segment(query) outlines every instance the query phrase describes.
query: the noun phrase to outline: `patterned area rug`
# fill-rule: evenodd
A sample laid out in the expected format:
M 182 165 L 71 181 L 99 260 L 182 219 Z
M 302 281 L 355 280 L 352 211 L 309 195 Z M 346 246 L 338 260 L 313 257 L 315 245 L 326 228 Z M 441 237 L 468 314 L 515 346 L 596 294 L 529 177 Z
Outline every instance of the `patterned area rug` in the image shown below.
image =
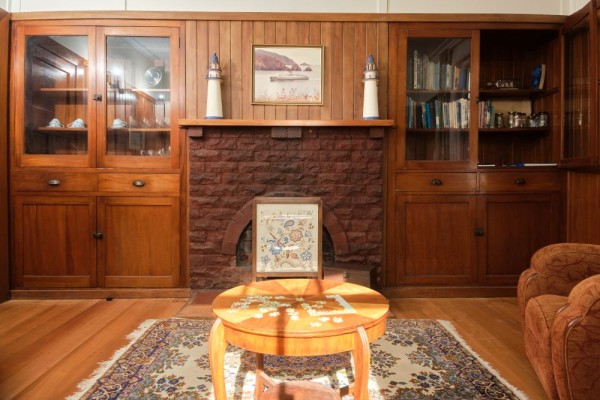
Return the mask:
M 448 322 L 431 320 L 391 320 L 387 321 L 386 334 L 371 344 L 372 360 L 369 387 L 370 399 L 526 399 L 524 395 L 508 384 L 465 345 Z M 207 346 L 212 320 L 169 319 L 144 323 L 131 337 L 132 343 L 116 353 L 114 359 L 103 364 L 93 377 L 80 384 L 81 392 L 68 399 L 213 399 Z M 353 379 L 352 358 L 348 352 L 335 355 L 315 357 L 287 357 L 265 356 L 265 371 L 272 377 L 285 380 L 310 379 L 335 387 L 344 386 Z M 229 345 L 226 355 L 226 377 L 228 398 L 238 400 L 252 399 L 255 379 L 253 371 L 255 358 L 253 354 Z

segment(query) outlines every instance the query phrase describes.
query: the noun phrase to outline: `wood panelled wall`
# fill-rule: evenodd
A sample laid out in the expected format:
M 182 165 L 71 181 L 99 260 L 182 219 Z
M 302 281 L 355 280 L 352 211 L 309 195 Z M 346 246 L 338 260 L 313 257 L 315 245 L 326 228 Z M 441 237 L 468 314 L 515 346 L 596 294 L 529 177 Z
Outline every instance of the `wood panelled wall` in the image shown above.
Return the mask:
M 217 53 L 223 71 L 222 94 L 224 118 L 239 119 L 319 119 L 323 120 L 352 119 L 362 119 L 363 95 L 363 72 L 368 54 L 373 54 L 380 72 L 379 93 L 379 108 L 381 117 L 386 119 L 388 110 L 388 22 L 382 22 L 266 21 L 206 21 L 187 21 L 186 32 L 186 118 L 204 118 L 206 109 L 206 74 L 210 54 Z M 252 105 L 252 44 L 305 45 L 320 45 L 324 47 L 323 105 Z
M 567 197 L 567 240 L 571 242 L 589 243 L 600 244 L 600 173 L 568 172 Z
M 8 210 L 8 64 L 9 56 L 8 52 L 9 46 L 9 14 L 0 9 L 0 301 L 8 299 L 9 291 L 9 283 L 8 230 L 9 213 Z

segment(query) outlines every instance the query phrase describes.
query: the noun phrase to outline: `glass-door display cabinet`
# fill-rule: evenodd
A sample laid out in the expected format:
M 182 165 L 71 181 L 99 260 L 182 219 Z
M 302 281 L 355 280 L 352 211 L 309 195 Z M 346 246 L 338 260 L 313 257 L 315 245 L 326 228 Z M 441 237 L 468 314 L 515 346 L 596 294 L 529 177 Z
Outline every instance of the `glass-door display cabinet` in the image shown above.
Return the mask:
M 135 288 L 177 288 L 182 284 L 180 203 L 181 195 L 181 174 L 178 121 L 182 104 L 180 100 L 183 52 L 183 23 L 176 21 L 145 21 L 149 25 L 117 26 L 85 26 L 37 21 L 15 21 L 13 25 L 11 123 L 11 225 L 13 240 L 11 283 L 12 289 Z
M 467 167 L 471 158 L 472 93 L 473 69 L 472 56 L 474 43 L 472 31 L 406 31 L 406 86 L 405 130 L 403 152 L 398 158 L 407 168 L 424 166 L 430 169 L 436 162 L 446 167 Z
M 590 7 L 585 7 L 577 13 L 570 16 L 563 29 L 563 55 L 564 81 L 563 104 L 563 144 L 561 165 L 567 167 L 590 166 L 595 163 L 596 149 L 596 136 L 591 133 L 596 119 L 591 114 L 591 99 L 595 96 L 596 88 L 590 85 L 590 79 L 595 73 L 592 66 L 595 61 L 591 55 L 590 40 Z
M 15 138 L 17 164 L 25 166 L 76 166 L 81 167 L 92 166 L 95 162 L 95 147 L 94 104 L 91 100 L 94 86 L 93 76 L 90 71 L 95 59 L 93 29 L 83 27 L 57 28 L 50 34 L 45 34 L 44 29 L 36 27 L 26 27 L 23 35 L 17 37 L 17 44 L 21 57 L 15 57 L 15 78 L 17 87 L 24 89 L 15 91 L 16 98 L 14 114 L 15 131 L 19 133 Z
M 103 85 L 106 99 L 99 120 L 107 134 L 99 139 L 99 150 L 100 164 L 104 166 L 146 166 L 169 167 L 171 155 L 177 151 L 177 135 L 173 133 L 174 112 L 177 104 L 177 99 L 173 94 L 172 88 L 178 86 L 177 75 L 172 73 L 174 67 L 172 49 L 178 49 L 177 37 L 172 28 L 153 29 L 150 37 L 147 29 L 131 28 L 104 28 L 101 34 L 103 47 L 101 51 L 103 62 L 99 69 L 104 69 L 98 80 Z
M 179 104 L 178 92 L 179 80 L 179 29 L 172 27 L 106 27 L 100 28 L 72 26 L 24 26 L 16 36 L 14 64 L 15 90 L 14 112 L 15 156 L 17 166 L 121 167 L 179 168 L 179 146 L 177 120 Z

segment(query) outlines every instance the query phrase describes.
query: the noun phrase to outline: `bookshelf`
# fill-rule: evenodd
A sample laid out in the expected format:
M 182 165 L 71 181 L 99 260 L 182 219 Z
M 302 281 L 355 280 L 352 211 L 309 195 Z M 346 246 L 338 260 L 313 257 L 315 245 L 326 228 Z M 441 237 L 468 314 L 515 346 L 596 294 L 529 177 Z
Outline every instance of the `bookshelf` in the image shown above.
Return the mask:
M 405 124 L 404 147 L 402 163 L 413 166 L 431 163 L 438 165 L 441 163 L 450 168 L 454 166 L 464 167 L 470 160 L 471 110 L 472 54 L 473 40 L 469 31 L 464 32 L 450 31 L 427 32 L 423 31 L 408 31 L 406 42 L 407 49 L 406 56 Z

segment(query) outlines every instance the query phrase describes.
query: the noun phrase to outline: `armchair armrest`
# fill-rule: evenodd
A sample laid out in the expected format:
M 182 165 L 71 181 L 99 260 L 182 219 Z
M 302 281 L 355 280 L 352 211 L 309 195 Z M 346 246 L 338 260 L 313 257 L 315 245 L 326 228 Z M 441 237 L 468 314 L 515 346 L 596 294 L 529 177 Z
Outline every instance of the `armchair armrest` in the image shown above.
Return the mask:
M 585 279 L 574 287 L 568 298 L 568 304 L 557 312 L 551 329 L 552 345 L 552 363 L 558 392 L 561 399 L 588 399 L 597 398 L 597 394 L 600 393 L 600 377 L 598 373 L 598 361 L 600 357 L 600 274 Z
M 518 285 L 518 301 L 522 317 L 524 313 L 525 307 L 530 298 L 543 294 L 551 294 L 567 296 L 577 283 L 595 274 L 600 274 L 600 245 L 573 243 L 560 243 L 547 246 L 538 250 L 532 257 L 530 267 L 521 274 Z

